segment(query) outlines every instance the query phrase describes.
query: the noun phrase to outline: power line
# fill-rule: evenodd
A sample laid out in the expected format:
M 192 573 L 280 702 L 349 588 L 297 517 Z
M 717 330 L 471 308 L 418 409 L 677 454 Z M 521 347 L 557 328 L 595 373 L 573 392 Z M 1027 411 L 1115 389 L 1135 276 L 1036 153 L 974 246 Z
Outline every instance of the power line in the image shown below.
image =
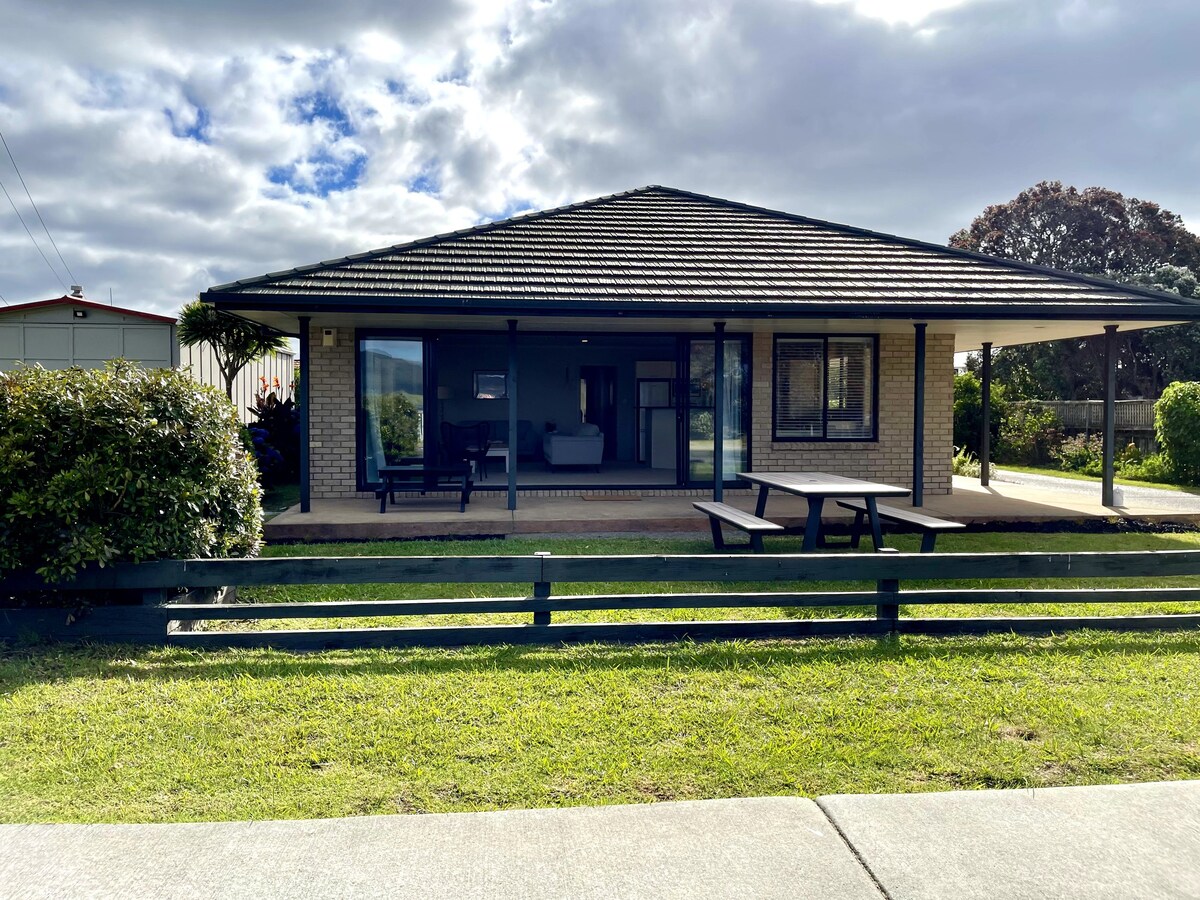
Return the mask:
M 8 301 L 6 300 L 2 294 L 0 294 L 0 302 L 3 302 L 6 306 L 10 305 Z
M 15 159 L 4 137 L 2 130 L 0 130 L 0 140 L 11 161 L 29 201 L 57 255 L 74 284 L 78 281 L 66 262 L 51 234 L 25 182 Z
M 0 189 L 8 200 L 35 247 L 62 287 L 66 291 L 67 287 L 40 247 L 5 187 L 0 180 Z

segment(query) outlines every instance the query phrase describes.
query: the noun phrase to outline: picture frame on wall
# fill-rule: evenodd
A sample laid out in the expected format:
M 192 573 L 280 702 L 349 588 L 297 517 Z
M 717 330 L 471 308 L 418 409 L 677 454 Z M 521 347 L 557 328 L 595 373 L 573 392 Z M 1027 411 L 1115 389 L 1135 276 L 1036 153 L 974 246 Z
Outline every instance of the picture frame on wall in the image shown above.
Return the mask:
M 507 399 L 508 395 L 507 386 L 507 373 L 503 371 L 485 370 L 475 370 L 474 375 L 474 399 Z

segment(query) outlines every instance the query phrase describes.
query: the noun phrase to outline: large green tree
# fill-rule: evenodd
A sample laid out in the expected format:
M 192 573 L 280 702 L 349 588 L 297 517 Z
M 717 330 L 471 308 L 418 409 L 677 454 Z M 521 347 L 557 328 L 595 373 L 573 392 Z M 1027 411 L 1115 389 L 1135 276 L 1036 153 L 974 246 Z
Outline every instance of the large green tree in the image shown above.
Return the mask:
M 1079 190 L 1056 181 L 1038 183 L 1007 203 L 987 207 L 968 227 L 951 236 L 949 245 L 1011 259 L 1168 290 L 1188 297 L 1196 295 L 1196 272 L 1200 272 L 1200 239 L 1185 228 L 1179 216 L 1154 204 L 1099 187 Z M 1009 386 L 1012 398 L 1094 399 L 1103 393 L 1103 343 L 1099 336 L 1001 349 L 994 353 L 995 377 Z M 1200 378 L 1200 355 L 1195 350 L 1200 331 L 1195 325 L 1119 335 L 1118 393 L 1126 397 L 1156 397 L 1171 380 Z
M 259 359 L 270 350 L 281 349 L 287 344 L 284 338 L 257 325 L 219 311 L 212 306 L 197 299 L 183 307 L 178 322 L 178 337 L 185 346 L 208 344 L 213 350 L 224 381 L 227 397 L 232 400 L 234 380 L 245 366 Z

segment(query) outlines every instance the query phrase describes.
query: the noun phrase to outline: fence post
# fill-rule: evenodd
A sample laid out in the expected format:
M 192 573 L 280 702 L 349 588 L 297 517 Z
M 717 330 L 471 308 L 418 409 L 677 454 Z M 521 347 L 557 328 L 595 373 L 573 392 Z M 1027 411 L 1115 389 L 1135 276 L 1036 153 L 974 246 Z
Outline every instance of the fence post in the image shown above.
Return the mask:
M 876 582 L 880 601 L 877 605 L 877 621 L 886 624 L 889 632 L 895 634 L 898 629 L 899 605 L 897 601 L 897 596 L 899 589 L 899 579 L 881 579 Z M 889 598 L 891 602 L 883 602 L 885 595 Z
M 551 582 L 543 580 L 533 582 L 533 598 L 535 602 L 535 610 L 533 616 L 533 626 L 549 626 L 551 622 L 551 611 L 547 608 L 539 608 L 543 605 L 536 601 L 548 601 L 551 594 Z M 540 551 L 533 554 L 543 560 L 552 554 L 547 551 Z M 544 577 L 544 563 L 542 573 Z

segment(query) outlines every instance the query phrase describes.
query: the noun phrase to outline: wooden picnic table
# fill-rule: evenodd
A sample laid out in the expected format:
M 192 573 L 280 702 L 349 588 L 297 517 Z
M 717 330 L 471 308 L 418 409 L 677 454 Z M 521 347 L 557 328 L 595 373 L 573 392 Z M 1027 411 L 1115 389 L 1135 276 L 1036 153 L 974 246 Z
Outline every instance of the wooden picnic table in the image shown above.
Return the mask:
M 771 489 L 806 498 L 808 505 L 808 512 L 803 534 L 802 551 L 809 552 L 823 545 L 821 520 L 824 503 L 827 499 L 864 498 L 875 551 L 884 549 L 877 497 L 906 497 L 912 492 L 906 488 L 820 472 L 772 473 L 739 472 L 737 477 L 760 486 L 755 515 L 760 519 L 765 518 L 767 500 Z

